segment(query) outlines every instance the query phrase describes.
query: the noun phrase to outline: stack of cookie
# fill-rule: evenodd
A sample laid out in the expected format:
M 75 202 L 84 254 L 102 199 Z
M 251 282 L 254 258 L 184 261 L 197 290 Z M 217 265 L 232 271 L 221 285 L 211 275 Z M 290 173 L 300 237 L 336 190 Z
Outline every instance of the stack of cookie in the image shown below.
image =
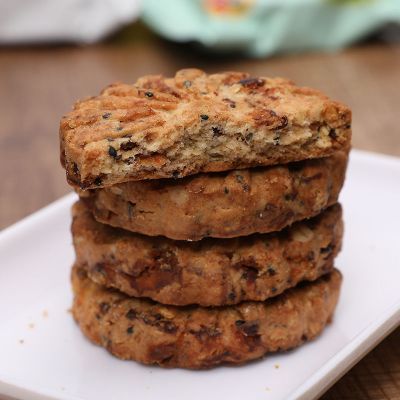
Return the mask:
M 189 368 L 211 367 L 221 363 L 240 363 L 261 357 L 266 353 L 289 349 L 317 336 L 332 317 L 339 295 L 341 275 L 334 267 L 334 259 L 341 247 L 343 225 L 338 197 L 344 180 L 351 135 L 351 114 L 348 108 L 311 89 L 298 87 L 285 79 L 251 78 L 246 74 L 234 72 L 208 75 L 198 69 L 181 70 L 172 78 L 149 76 L 139 79 L 134 85 L 112 84 L 98 96 L 77 103 L 73 111 L 61 119 L 61 158 L 69 180 L 81 197 L 73 207 L 72 232 L 76 255 L 72 276 L 74 294 L 73 315 L 87 337 L 120 358 L 136 360 L 144 363 Z

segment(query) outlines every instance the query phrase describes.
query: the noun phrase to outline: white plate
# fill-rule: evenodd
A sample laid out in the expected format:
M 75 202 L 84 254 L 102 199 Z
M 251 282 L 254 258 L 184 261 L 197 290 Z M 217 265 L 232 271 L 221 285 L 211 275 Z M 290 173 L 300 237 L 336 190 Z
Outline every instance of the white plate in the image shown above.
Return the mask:
M 353 151 L 345 187 L 341 196 L 345 212 L 346 231 L 343 251 L 336 262 L 344 275 L 342 293 L 334 321 L 317 340 L 285 354 L 271 355 L 263 360 L 240 367 L 222 367 L 207 371 L 166 370 L 117 360 L 104 350 L 89 343 L 82 335 L 68 312 L 71 302 L 69 271 L 74 258 L 69 230 L 70 220 L 69 209 L 76 195 L 67 196 L 1 233 L 0 242 L 0 394 L 25 399 L 105 399 L 161 399 L 186 400 L 227 398 L 231 400 L 282 399 L 311 399 L 319 395 L 326 389 L 400 322 L 400 263 L 398 254 L 400 243 L 400 159 Z

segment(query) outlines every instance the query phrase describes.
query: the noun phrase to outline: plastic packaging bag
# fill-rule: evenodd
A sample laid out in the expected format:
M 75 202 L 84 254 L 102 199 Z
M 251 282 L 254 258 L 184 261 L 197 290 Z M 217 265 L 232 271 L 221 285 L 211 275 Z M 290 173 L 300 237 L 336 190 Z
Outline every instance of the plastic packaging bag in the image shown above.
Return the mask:
M 400 0 L 199 0 L 146 0 L 143 4 L 143 19 L 150 27 L 167 38 L 176 41 L 196 41 L 207 47 L 220 51 L 240 51 L 253 56 L 263 56 L 278 52 L 295 52 L 311 49 L 322 49 L 331 50 L 343 47 L 369 34 L 390 22 L 400 23 Z

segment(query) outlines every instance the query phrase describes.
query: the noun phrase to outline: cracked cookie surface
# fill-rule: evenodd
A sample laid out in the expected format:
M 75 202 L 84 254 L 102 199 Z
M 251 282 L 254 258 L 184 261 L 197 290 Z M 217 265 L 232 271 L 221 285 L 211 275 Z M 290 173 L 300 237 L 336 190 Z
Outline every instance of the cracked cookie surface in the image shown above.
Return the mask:
M 96 219 L 100 222 L 150 236 L 163 236 L 177 240 L 199 240 L 206 237 L 226 238 L 278 231 L 294 222 L 315 216 L 328 206 L 336 203 L 345 178 L 348 153 L 338 152 L 329 157 L 270 167 L 231 171 L 224 173 L 215 173 L 201 174 L 177 180 L 168 179 L 128 182 L 107 188 L 78 192 L 92 211 Z
M 77 261 L 93 280 L 102 285 L 116 288 L 132 296 L 139 297 L 147 297 L 162 303 L 178 305 L 199 304 L 204 306 L 234 304 L 247 300 L 261 301 L 277 295 L 304 280 L 314 280 L 332 270 L 334 258 L 340 250 L 343 233 L 342 211 L 339 204 L 334 205 L 315 218 L 297 223 L 283 231 L 269 234 L 261 234 L 231 239 L 207 239 L 197 242 L 176 241 L 160 237 L 147 237 L 97 223 L 83 203 L 79 202 L 73 206 L 72 232 Z
M 296 86 L 290 81 L 280 78 L 251 78 L 248 74 L 239 72 L 227 72 L 209 75 L 198 69 L 179 70 L 172 79 L 157 75 L 142 77 L 133 85 L 119 83 L 111 85 L 102 91 L 100 95 L 76 102 L 73 110 L 60 120 L 60 139 L 61 161 L 66 170 L 68 181 L 73 185 L 83 189 L 109 186 L 117 183 L 135 180 L 166 178 L 178 178 L 202 172 L 212 172 L 280 164 L 311 158 L 325 157 L 337 150 L 348 149 L 351 137 L 351 112 L 348 107 L 329 98 L 317 90 Z
M 145 364 L 157 364 L 164 367 L 176 367 L 196 369 L 213 367 L 224 363 L 239 364 L 262 357 L 267 353 L 291 349 L 318 336 L 331 319 L 338 299 L 341 282 L 341 273 L 336 270 L 314 282 L 301 285 L 265 302 L 244 302 L 238 305 L 214 308 L 165 306 L 154 302 L 129 297 L 115 290 L 107 289 L 91 281 L 79 266 L 74 266 L 72 273 L 73 290 L 75 295 L 72 311 L 74 317 L 85 336 L 95 343 L 104 347 L 114 355 L 122 359 L 138 361 Z

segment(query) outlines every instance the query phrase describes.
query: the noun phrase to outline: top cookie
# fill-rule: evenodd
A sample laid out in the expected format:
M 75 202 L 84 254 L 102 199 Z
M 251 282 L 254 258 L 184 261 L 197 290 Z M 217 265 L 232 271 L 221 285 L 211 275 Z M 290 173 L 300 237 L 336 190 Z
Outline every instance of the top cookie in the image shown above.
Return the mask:
M 287 80 L 279 78 L 250 78 L 247 73 L 231 72 L 209 75 L 197 69 L 185 69 L 177 72 L 174 78 L 165 78 L 159 75 L 145 76 L 132 85 L 118 83 L 107 87 L 100 95 L 76 103 L 73 111 L 62 118 L 60 128 L 61 160 L 67 171 L 67 178 L 70 183 L 83 189 L 103 187 L 131 180 L 154 179 L 172 177 L 177 178 L 201 172 L 210 172 L 278 164 L 331 155 L 334 151 L 349 148 L 351 135 L 351 111 L 343 104 L 333 101 L 318 91 L 309 88 L 299 87 Z

